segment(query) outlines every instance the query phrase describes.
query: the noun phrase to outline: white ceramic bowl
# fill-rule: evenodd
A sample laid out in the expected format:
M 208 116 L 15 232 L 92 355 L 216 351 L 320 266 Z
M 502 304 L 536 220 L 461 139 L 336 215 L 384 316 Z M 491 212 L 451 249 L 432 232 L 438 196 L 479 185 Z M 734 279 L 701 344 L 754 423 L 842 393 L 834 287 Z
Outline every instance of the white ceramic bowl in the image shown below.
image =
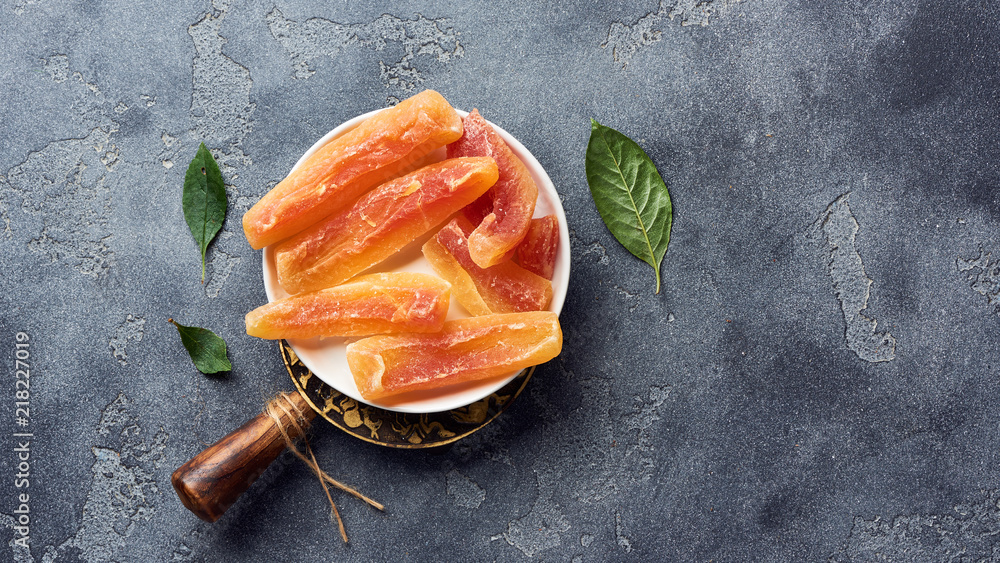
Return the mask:
M 440 388 L 433 393 L 421 394 L 421 398 L 404 402 L 367 401 L 361 397 L 346 361 L 346 346 L 349 340 L 341 338 L 314 338 L 310 339 L 291 339 L 287 341 L 304 365 L 324 382 L 340 392 L 361 402 L 389 410 L 411 413 L 425 413 L 445 411 L 471 404 L 491 394 L 502 387 L 521 372 L 513 372 L 502 378 L 495 378 L 473 386 L 463 386 L 459 389 Z M 567 292 L 570 268 L 570 244 L 565 214 L 558 195 L 548 175 L 531 153 L 519 142 L 504 130 L 490 123 L 528 168 L 539 188 L 539 197 L 534 214 L 536 218 L 554 213 L 558 219 L 560 240 L 553 279 L 553 298 L 549 309 L 557 314 L 561 311 Z M 435 273 L 420 251 L 420 247 L 430 234 L 404 248 L 399 254 L 374 267 L 370 271 L 403 271 Z M 263 261 L 263 272 L 266 295 L 271 302 L 289 296 L 278 284 L 272 247 L 265 247 Z M 380 109 L 356 117 L 340 125 L 318 140 L 298 161 L 293 168 L 297 168 L 311 155 L 328 142 L 353 129 Z M 453 295 L 450 306 L 448 320 L 470 316 Z M 440 157 L 444 159 L 444 150 L 440 149 Z M 458 111 L 464 117 L 468 112 Z

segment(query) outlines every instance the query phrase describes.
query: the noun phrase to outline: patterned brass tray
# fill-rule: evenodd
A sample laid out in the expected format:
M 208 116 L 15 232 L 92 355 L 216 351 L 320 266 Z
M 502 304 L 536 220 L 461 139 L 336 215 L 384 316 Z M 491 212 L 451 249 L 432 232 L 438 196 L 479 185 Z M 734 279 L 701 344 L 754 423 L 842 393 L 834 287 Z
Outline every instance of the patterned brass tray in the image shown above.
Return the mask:
M 534 372 L 534 367 L 524 370 L 508 384 L 486 398 L 464 407 L 439 413 L 417 414 L 389 411 L 361 403 L 325 384 L 301 363 L 294 351 L 282 339 L 280 350 L 285 365 L 297 389 L 320 416 L 350 435 L 369 442 L 389 447 L 413 449 L 447 445 L 473 433 L 492 421 L 509 406 L 525 387 Z

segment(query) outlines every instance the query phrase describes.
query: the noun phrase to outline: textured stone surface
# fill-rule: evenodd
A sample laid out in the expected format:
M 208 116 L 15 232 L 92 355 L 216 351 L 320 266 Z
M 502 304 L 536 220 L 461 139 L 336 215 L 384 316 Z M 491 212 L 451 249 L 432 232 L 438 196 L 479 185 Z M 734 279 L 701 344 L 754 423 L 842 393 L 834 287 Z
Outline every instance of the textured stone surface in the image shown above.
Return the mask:
M 9 376 L 0 439 L 0 554 L 3 561 L 550 561 L 689 560 L 976 561 L 1000 558 L 1000 377 L 1000 241 L 1000 56 L 1000 6 L 987 2 L 890 1 L 654 0 L 594 4 L 417 2 L 351 3 L 188 1 L 148 3 L 17 0 L 0 4 L 0 123 L 0 341 Z M 571 288 L 562 316 L 566 346 L 499 420 L 444 451 L 389 451 L 320 426 L 311 441 L 325 470 L 388 505 L 384 514 L 338 494 L 351 545 L 343 546 L 315 480 L 296 459 L 284 455 L 218 523 L 205 525 L 181 507 L 168 482 L 171 470 L 260 410 L 268 396 L 291 387 L 274 344 L 245 336 L 242 315 L 264 300 L 259 254 L 245 243 L 238 219 L 316 139 L 347 118 L 396 101 L 425 86 L 441 91 L 456 107 L 479 110 L 521 140 L 547 169 L 567 209 L 573 255 Z M 613 241 L 590 200 L 582 163 L 592 116 L 643 145 L 666 179 L 676 208 L 672 242 L 663 264 L 663 292 L 654 296 L 652 271 Z M 180 190 L 187 163 L 202 140 L 214 151 L 228 185 L 230 216 L 209 251 L 205 284 L 200 281 L 199 254 L 181 214 Z M 31 551 L 14 546 L 14 337 L 19 330 L 31 335 Z M 166 319 L 209 327 L 227 339 L 234 370 L 220 378 L 198 375 Z

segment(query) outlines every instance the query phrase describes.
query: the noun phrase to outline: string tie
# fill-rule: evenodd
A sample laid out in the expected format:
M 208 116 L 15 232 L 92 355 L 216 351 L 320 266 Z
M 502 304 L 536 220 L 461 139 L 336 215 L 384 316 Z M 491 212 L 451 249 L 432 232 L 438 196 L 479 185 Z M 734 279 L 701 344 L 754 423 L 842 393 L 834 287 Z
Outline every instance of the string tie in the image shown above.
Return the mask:
M 358 498 L 381 511 L 384 510 L 384 506 L 364 495 L 355 489 L 336 480 L 320 468 L 307 439 L 305 433 L 310 424 L 301 409 L 291 400 L 288 393 L 281 393 L 265 405 L 265 412 L 273 421 L 281 434 L 287 448 L 307 466 L 318 478 L 331 507 L 331 518 L 336 521 L 344 542 L 348 543 L 348 537 L 340 514 L 328 488 L 327 483 Z M 298 438 L 302 439 L 305 452 L 301 450 L 296 442 Z

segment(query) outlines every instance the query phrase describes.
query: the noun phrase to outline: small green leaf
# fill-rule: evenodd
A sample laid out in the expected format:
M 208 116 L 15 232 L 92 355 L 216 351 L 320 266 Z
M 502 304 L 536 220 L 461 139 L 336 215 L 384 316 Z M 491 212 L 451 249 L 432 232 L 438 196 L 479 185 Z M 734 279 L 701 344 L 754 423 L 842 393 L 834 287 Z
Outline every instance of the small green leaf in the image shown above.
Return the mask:
M 227 348 L 224 340 L 209 330 L 197 327 L 184 326 L 176 322 L 171 318 L 167 321 L 171 323 L 177 328 L 184 346 L 198 370 L 205 374 L 210 374 L 232 370 L 231 364 L 227 357 Z
M 631 253 L 649 264 L 654 270 L 656 281 L 656 293 L 660 292 L 660 265 L 668 247 L 672 220 L 672 205 L 666 185 L 648 155 L 630 138 L 592 119 L 592 130 L 586 153 L 586 174 L 591 193 L 602 219 L 615 238 Z
M 227 211 L 227 201 L 225 188 L 218 165 L 205 145 L 202 142 L 185 175 L 183 190 L 183 209 L 186 221 L 201 251 L 202 263 L 202 281 L 204 283 L 206 250 L 209 244 L 221 228 Z

